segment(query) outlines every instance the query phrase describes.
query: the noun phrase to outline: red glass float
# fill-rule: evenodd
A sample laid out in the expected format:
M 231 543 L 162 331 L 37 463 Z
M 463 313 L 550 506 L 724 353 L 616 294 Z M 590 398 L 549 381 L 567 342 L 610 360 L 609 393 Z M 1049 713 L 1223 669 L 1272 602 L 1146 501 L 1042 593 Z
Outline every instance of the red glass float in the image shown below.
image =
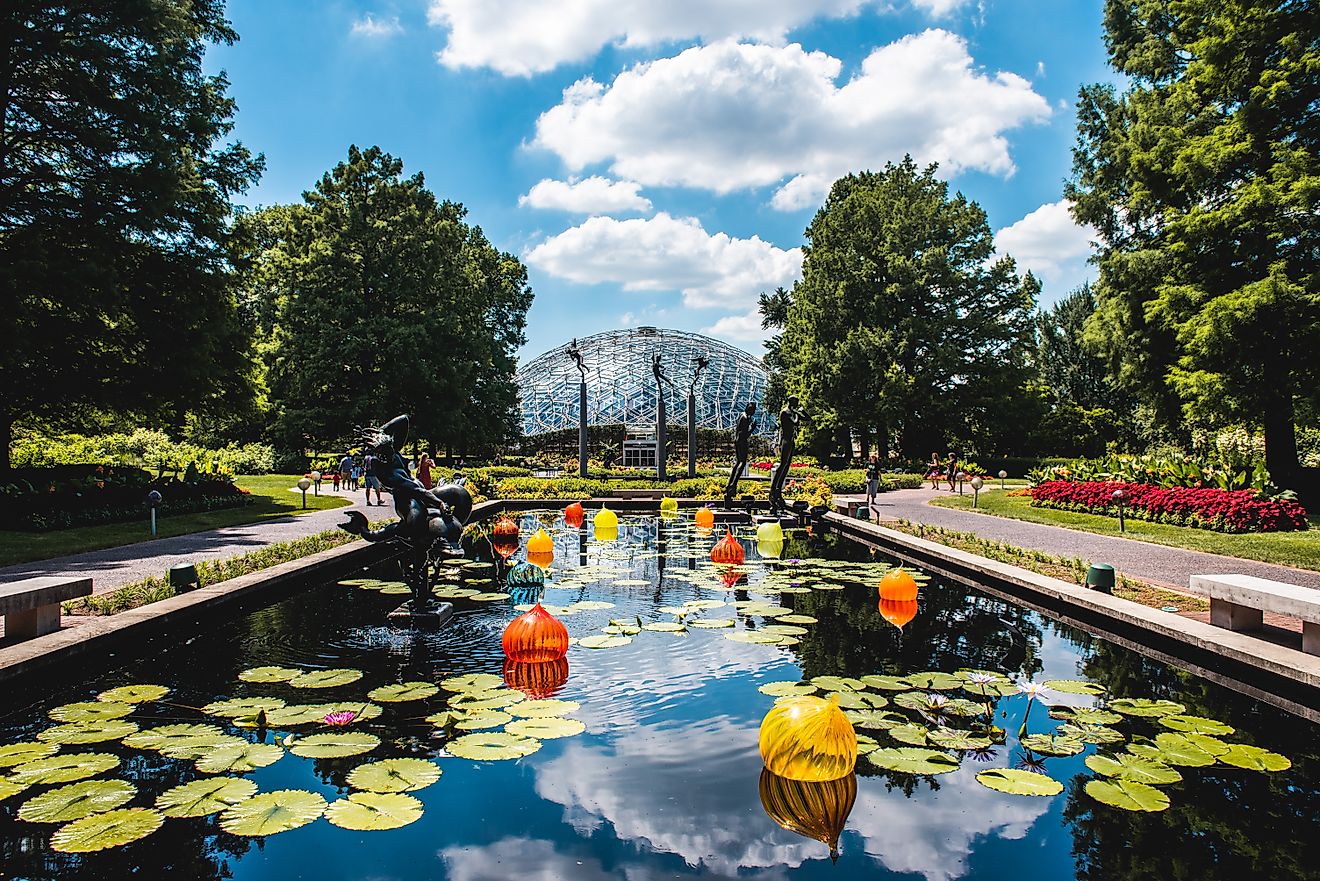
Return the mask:
M 497 553 L 504 559 L 507 560 L 519 550 L 520 542 L 516 536 L 498 536 L 493 538 L 492 544 Z
M 519 536 L 520 528 L 517 522 L 506 515 L 502 515 L 495 523 L 492 528 L 492 535 L 497 538 L 507 538 L 511 537 L 515 538 Z
M 582 504 L 577 501 L 568 505 L 564 510 L 564 516 L 565 524 L 572 528 L 581 528 L 585 519 L 585 512 Z
M 532 663 L 551 661 L 562 658 L 566 655 L 569 637 L 565 625 L 553 616 L 538 603 L 531 610 L 510 622 L 503 633 L 502 644 L 506 657 L 513 661 Z
M 511 660 L 506 660 L 503 671 L 505 683 L 508 687 L 522 692 L 532 699 L 543 699 L 553 697 L 566 684 L 569 674 L 569 666 L 566 658 L 561 657 L 555 660 L 539 662 L 522 662 Z
M 740 565 L 744 562 L 745 552 L 742 546 L 733 536 L 731 531 L 727 531 L 725 536 L 718 541 L 710 552 L 710 559 L 717 564 L 725 564 Z
M 727 589 L 732 589 L 746 578 L 746 573 L 738 567 L 732 566 L 725 566 L 720 568 L 719 573 L 722 581 Z
M 878 604 L 878 611 L 888 622 L 901 629 L 915 617 L 918 611 L 918 605 L 916 600 L 902 601 L 881 599 Z
M 890 571 L 883 576 L 878 587 L 880 599 L 906 602 L 916 600 L 918 592 L 918 586 L 912 575 L 903 568 L 899 567 Z

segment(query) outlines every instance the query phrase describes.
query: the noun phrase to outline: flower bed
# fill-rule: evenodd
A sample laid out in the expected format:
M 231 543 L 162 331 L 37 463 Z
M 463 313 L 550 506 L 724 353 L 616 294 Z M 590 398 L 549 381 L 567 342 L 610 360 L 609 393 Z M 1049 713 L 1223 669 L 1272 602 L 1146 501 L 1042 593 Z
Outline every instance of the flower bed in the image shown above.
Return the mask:
M 1253 490 L 1230 491 L 1207 488 L 1161 487 L 1148 484 L 1105 481 L 1080 481 L 1053 480 L 1040 483 L 1031 490 L 1033 506 L 1079 511 L 1117 517 L 1118 510 L 1111 494 L 1121 488 L 1126 494 L 1124 506 L 1126 516 L 1155 522 L 1234 533 L 1303 530 L 1308 528 L 1305 508 L 1294 500 L 1265 498 Z

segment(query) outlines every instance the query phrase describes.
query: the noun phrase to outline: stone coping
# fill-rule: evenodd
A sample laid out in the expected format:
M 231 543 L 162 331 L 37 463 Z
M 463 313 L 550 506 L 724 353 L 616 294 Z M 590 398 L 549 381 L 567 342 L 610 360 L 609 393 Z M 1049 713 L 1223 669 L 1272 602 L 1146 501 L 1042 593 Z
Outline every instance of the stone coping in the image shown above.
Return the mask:
M 931 571 L 963 581 L 1152 658 L 1170 664 L 1316 722 L 1320 722 L 1320 657 L 1187 617 L 1154 608 L 863 521 L 832 513 L 824 518 L 831 528 Z

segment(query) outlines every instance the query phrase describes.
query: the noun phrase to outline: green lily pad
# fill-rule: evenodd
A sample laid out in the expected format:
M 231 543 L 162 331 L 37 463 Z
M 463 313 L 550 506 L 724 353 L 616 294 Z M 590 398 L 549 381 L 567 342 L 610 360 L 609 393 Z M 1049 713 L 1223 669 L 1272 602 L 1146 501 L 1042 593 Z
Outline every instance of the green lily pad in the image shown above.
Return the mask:
M 1215 756 L 1198 746 L 1185 735 L 1172 732 L 1162 732 L 1156 736 L 1153 742 L 1128 744 L 1128 752 L 1141 758 L 1169 765 L 1189 767 L 1206 767 L 1214 764 Z
M 939 691 L 946 691 L 961 688 L 964 683 L 961 678 L 953 674 L 937 671 L 927 671 L 922 673 L 911 674 L 906 677 L 917 688 Z
M 420 819 L 424 811 L 423 803 L 415 797 L 398 793 L 355 792 L 330 804 L 325 811 L 325 816 L 331 824 L 347 829 L 358 831 L 379 831 L 399 828 L 410 824 Z
M 327 807 L 325 799 L 317 793 L 303 790 L 280 790 L 260 794 L 231 806 L 221 813 L 219 822 L 223 829 L 232 834 L 248 836 L 263 836 L 286 831 L 306 825 L 320 817 Z
M 133 798 L 138 790 L 133 784 L 122 780 L 87 780 L 51 790 L 33 797 L 19 807 L 17 816 L 26 822 L 49 823 L 64 823 L 118 808 Z
M 452 708 L 468 711 L 476 711 L 500 709 L 526 700 L 526 695 L 522 692 L 515 689 L 502 688 L 476 692 L 460 692 L 451 697 L 447 702 Z
M 508 733 L 540 740 L 562 738 L 576 735 L 585 731 L 585 724 L 578 720 L 558 717 L 537 717 L 516 720 L 506 724 L 505 729 Z
M 1197 716 L 1176 714 L 1161 716 L 1157 721 L 1162 725 L 1176 731 L 1215 736 L 1231 734 L 1236 730 L 1231 726 L 1217 720 Z
M 302 670 L 278 666 L 261 666 L 244 670 L 237 675 L 239 679 L 246 682 L 262 683 L 287 682 L 302 674 Z
M 1117 730 L 1101 725 L 1082 725 L 1066 723 L 1059 726 L 1057 730 L 1060 736 L 1067 738 L 1079 740 L 1085 743 L 1095 745 L 1117 743 L 1125 740 L 1125 735 Z
M 359 766 L 349 773 L 346 779 L 350 786 L 357 789 L 380 793 L 394 793 L 420 790 L 439 780 L 443 770 L 433 762 L 415 758 L 396 758 L 372 762 Z
M 58 752 L 61 747 L 57 744 L 38 742 L 25 742 L 0 746 L 0 768 L 5 768 L 30 762 L 51 756 Z
M 626 646 L 632 642 L 632 638 L 625 635 L 613 635 L 605 634 L 585 637 L 579 640 L 578 644 L 584 648 L 591 649 L 606 649 Z
M 368 733 L 347 731 L 311 735 L 294 740 L 289 752 L 304 758 L 320 759 L 339 758 L 367 753 L 376 748 L 381 742 L 379 738 Z
M 1108 701 L 1107 708 L 1127 716 L 1152 717 L 1158 717 L 1185 713 L 1186 709 L 1185 705 L 1173 701 L 1163 700 L 1121 698 Z
M 766 625 L 761 628 L 762 632 L 781 634 L 779 635 L 798 636 L 804 635 L 809 632 L 807 628 L 797 625 L 775 623 Z
M 1146 784 L 1120 779 L 1092 780 L 1087 782 L 1084 788 L 1087 794 L 1100 803 L 1130 811 L 1152 812 L 1163 811 L 1169 807 L 1170 801 L 1166 793 Z
M 498 710 L 481 710 L 466 712 L 453 723 L 453 727 L 462 730 L 475 730 L 497 728 L 512 720 L 513 716 L 506 712 Z
M 818 623 L 818 619 L 812 616 L 803 614 L 789 614 L 787 615 L 780 615 L 776 617 L 777 623 L 805 625 Z
M 1048 755 L 1061 756 L 1071 756 L 1082 752 L 1085 748 L 1085 744 L 1080 740 L 1060 735 L 1038 734 L 1030 734 L 1019 739 L 1019 743 L 1024 749 Z
M 687 628 L 683 625 L 675 622 L 650 622 L 643 625 L 642 629 L 647 631 L 676 633 L 685 632 Z
M 209 715 L 231 718 L 253 715 L 261 711 L 268 712 L 286 706 L 286 702 L 278 698 L 268 697 L 252 697 L 231 699 L 212 702 L 202 707 L 202 711 Z
M 976 780 L 988 788 L 1001 792 L 1016 795 L 1047 797 L 1057 795 L 1063 791 L 1063 784 L 1045 775 L 1019 769 L 989 769 L 977 773 Z
M 908 721 L 905 717 L 893 712 L 876 710 L 850 710 L 843 713 L 855 727 L 889 730 L 901 725 L 907 725 Z M 925 741 L 923 728 L 923 736 L 920 742 L 914 745 L 924 745 Z
M 941 708 L 944 713 L 967 717 L 980 715 L 984 710 L 984 705 L 964 698 L 954 698 L 945 702 Z
M 119 766 L 121 760 L 114 755 L 102 753 L 72 753 L 52 756 L 31 761 L 12 768 L 9 779 L 16 784 L 26 785 L 44 785 L 70 782 L 94 776 Z
M 614 603 L 602 601 L 580 601 L 572 604 L 570 608 L 587 611 L 608 609 L 616 607 Z M 643 582 L 644 585 L 650 582 Z
M 867 686 L 888 691 L 905 691 L 915 687 L 911 681 L 903 677 L 874 674 L 861 677 L 861 681 Z
M 454 726 L 459 721 L 465 718 L 467 714 L 460 710 L 448 710 L 438 712 L 425 717 L 425 721 L 433 725 L 438 728 L 448 728 Z
M 844 709 L 868 709 L 873 707 L 866 701 L 863 695 L 855 692 L 841 691 L 835 691 L 823 696 L 826 699 L 836 699 L 839 706 Z
M 786 681 L 767 683 L 758 687 L 759 692 L 774 697 L 807 695 L 815 693 L 817 689 L 816 685 Z
M 471 595 L 467 599 L 474 602 L 494 602 L 509 599 L 511 595 L 507 592 L 495 591 L 490 591 L 486 592 L 481 592 Z
M 1135 755 L 1124 754 L 1106 755 L 1095 754 L 1087 757 L 1084 762 L 1091 770 L 1104 776 L 1151 785 L 1164 785 L 1180 781 L 1183 776 L 1174 768 L 1165 764 L 1148 760 Z
M 686 622 L 687 626 L 706 629 L 714 629 L 731 628 L 736 626 L 736 619 L 693 619 Z
M 932 701 L 935 696 L 920 692 L 907 692 L 893 696 L 893 703 L 900 707 L 922 711 L 929 711 L 941 706 L 945 696 L 938 696 L 938 700 Z
M 912 724 L 891 726 L 888 730 L 888 734 L 896 740 L 916 746 L 923 746 L 927 743 L 928 729 L 924 726 Z
M 865 690 L 866 684 L 859 679 L 850 677 L 830 676 L 816 676 L 810 680 L 812 684 L 827 692 L 853 692 Z
M 209 774 L 242 773 L 271 765 L 284 756 L 284 750 L 276 744 L 251 743 L 244 740 L 241 744 L 224 744 L 205 751 L 196 759 L 195 764 L 198 771 Z
M 254 796 L 259 789 L 253 781 L 235 777 L 217 777 L 196 780 L 176 786 L 161 793 L 156 799 L 155 806 L 164 816 L 178 818 L 195 818 L 217 813 Z
M 407 682 L 379 687 L 368 692 L 368 696 L 372 701 L 387 702 L 406 702 L 425 699 L 434 696 L 439 690 L 438 686 L 427 682 Z
M 170 688 L 154 684 L 130 684 L 109 689 L 97 695 L 97 700 L 108 702 L 135 704 L 156 701 L 169 694 Z
M 927 739 L 931 745 L 943 749 L 970 750 L 982 749 L 991 745 L 993 741 L 989 738 L 978 736 L 970 732 L 958 729 L 940 728 L 934 728 L 927 735 Z
M 1043 682 L 1046 688 L 1056 692 L 1070 694 L 1094 696 L 1104 695 L 1105 691 L 1104 687 L 1092 682 L 1072 679 L 1054 679 Z
M 698 600 L 690 600 L 684 603 L 684 607 L 701 610 L 725 607 L 729 604 L 721 600 L 708 599 L 700 599 Z
M 0 778 L 0 801 L 3 801 L 26 790 L 27 786 L 4 778 Z
M 225 734 L 219 727 L 207 724 L 172 724 L 142 730 L 124 738 L 124 745 L 137 749 L 160 750 L 170 746 L 172 742 L 182 744 L 192 742 L 197 738 L 210 737 L 225 738 Z
M 293 687 L 318 689 L 338 687 L 352 683 L 362 678 L 362 671 L 354 669 L 341 668 L 312 671 L 301 673 L 289 680 L 288 684 Z
M 1052 708 L 1049 715 L 1053 718 L 1071 722 L 1077 725 L 1111 725 L 1121 722 L 1123 718 L 1120 714 L 1101 709 L 1089 707 L 1075 707 L 1060 706 Z
M 1240 744 L 1232 744 L 1227 751 L 1217 757 L 1220 762 L 1245 769 L 1266 772 L 1279 772 L 1291 767 L 1292 763 L 1287 757 L 1255 746 Z
M 521 717 L 540 717 L 563 716 L 579 711 L 581 705 L 577 701 L 557 699 L 526 700 L 509 708 L 508 712 Z
M 98 851 L 126 844 L 146 837 L 163 825 L 164 817 L 156 811 L 144 808 L 128 808 L 99 813 L 74 821 L 60 828 L 51 836 L 51 845 L 54 850 L 67 853 L 84 853 Z
M 463 736 L 445 744 L 445 751 L 452 756 L 474 760 L 489 761 L 514 759 L 528 755 L 540 749 L 541 741 L 504 732 L 480 732 Z
M 267 712 L 267 725 L 274 728 L 287 728 L 310 724 L 324 724 L 325 716 L 338 712 L 351 712 L 355 714 L 354 722 L 361 722 L 379 717 L 383 711 L 379 705 L 363 702 L 346 701 L 335 703 L 290 705 Z
M 958 760 L 953 756 L 940 751 L 911 747 L 877 749 L 866 755 L 867 760 L 879 767 L 892 771 L 920 775 L 933 775 L 951 772 L 959 767 Z
M 121 739 L 138 731 L 138 724 L 121 719 L 74 723 L 56 726 L 37 733 L 37 737 L 40 741 L 65 745 L 97 743 Z
M 50 718 L 56 721 L 68 723 L 77 723 L 114 720 L 131 714 L 135 708 L 131 704 L 122 702 L 104 702 L 96 700 L 66 704 L 52 709 L 48 714 Z

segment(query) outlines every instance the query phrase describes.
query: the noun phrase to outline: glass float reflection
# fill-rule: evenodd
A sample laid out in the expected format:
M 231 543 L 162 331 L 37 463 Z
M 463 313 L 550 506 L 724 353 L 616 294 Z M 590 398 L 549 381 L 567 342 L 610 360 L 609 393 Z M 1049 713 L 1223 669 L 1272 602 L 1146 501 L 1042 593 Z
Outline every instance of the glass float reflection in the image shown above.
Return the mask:
M 782 828 L 828 845 L 831 862 L 837 862 L 839 855 L 838 841 L 857 798 L 857 779 L 854 773 L 829 781 L 802 781 L 782 777 L 767 769 L 762 769 L 759 785 L 761 803 L 767 815 Z

